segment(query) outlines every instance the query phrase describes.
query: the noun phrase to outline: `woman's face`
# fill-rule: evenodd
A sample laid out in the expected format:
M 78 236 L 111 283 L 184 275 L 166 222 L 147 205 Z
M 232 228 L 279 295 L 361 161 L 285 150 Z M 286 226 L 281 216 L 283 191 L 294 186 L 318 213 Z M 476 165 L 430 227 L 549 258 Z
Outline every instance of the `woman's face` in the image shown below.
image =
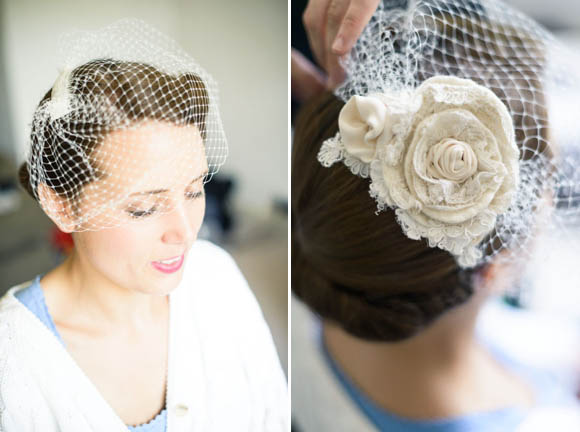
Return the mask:
M 74 236 L 76 253 L 93 275 L 104 278 L 118 286 L 138 292 L 165 295 L 178 285 L 181 279 L 188 251 L 197 237 L 205 213 L 204 179 L 208 169 L 202 138 L 196 126 L 179 127 L 168 123 L 148 122 L 135 129 L 111 133 L 99 148 L 97 159 L 106 176 L 102 179 L 84 186 L 80 212 L 90 212 L 112 196 L 124 198 L 115 200 L 112 207 L 91 218 L 86 224 L 93 226 L 119 225 L 112 228 L 76 232 Z

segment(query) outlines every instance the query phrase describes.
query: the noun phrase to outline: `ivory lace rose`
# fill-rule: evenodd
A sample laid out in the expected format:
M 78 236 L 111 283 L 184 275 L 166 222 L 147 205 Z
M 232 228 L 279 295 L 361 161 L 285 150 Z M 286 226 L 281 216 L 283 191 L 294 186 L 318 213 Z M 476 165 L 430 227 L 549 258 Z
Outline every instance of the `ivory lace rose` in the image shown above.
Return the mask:
M 427 80 L 410 95 L 400 94 L 392 116 L 389 106 L 372 111 L 364 109 L 359 99 L 351 99 L 345 106 L 346 127 L 339 122 L 339 135 L 324 144 L 318 157 L 324 156 L 323 148 L 331 141 L 338 142 L 342 153 L 339 157 L 346 163 L 349 158 L 367 169 L 371 180 L 370 193 L 377 201 L 379 209 L 387 207 L 394 209 L 405 234 L 412 239 L 426 238 L 431 247 L 439 247 L 455 255 L 462 267 L 474 266 L 483 253 L 476 247 L 494 227 L 497 216 L 508 210 L 517 189 L 519 178 L 518 166 L 519 152 L 515 142 L 515 135 L 511 117 L 506 107 L 494 93 L 472 81 L 448 76 L 438 76 Z M 386 102 L 397 99 L 393 94 L 381 98 L 375 96 L 373 100 Z M 355 123 L 357 128 L 348 129 Z M 380 111 L 383 117 L 376 115 Z

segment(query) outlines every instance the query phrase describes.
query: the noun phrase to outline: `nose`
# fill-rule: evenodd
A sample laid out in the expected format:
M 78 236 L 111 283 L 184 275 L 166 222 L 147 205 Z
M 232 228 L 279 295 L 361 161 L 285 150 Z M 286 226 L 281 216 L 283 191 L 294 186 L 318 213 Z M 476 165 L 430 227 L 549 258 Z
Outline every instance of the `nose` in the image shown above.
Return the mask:
M 165 230 L 164 230 L 162 239 L 164 243 L 173 244 L 179 244 L 190 245 L 195 240 L 196 232 L 194 229 L 194 222 L 183 205 L 178 205 L 166 214 L 163 217 Z

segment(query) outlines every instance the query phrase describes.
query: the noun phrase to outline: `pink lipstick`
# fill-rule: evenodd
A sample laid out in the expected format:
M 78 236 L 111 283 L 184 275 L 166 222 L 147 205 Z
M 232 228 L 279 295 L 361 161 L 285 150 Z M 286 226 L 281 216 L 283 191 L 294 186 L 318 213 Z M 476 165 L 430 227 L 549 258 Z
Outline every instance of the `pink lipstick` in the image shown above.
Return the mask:
M 160 271 L 164 273 L 174 273 L 180 269 L 183 263 L 184 259 L 184 255 L 179 256 L 171 258 L 164 260 L 156 261 L 152 262 L 153 267 Z

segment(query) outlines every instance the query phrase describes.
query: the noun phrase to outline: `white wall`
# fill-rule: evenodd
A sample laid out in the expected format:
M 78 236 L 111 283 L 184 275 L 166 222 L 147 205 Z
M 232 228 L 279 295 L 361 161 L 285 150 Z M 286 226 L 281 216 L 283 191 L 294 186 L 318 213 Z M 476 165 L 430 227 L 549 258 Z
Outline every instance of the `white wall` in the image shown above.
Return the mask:
M 523 11 L 527 14 L 531 15 L 534 19 L 541 21 L 549 25 L 556 25 L 560 27 L 571 27 L 580 28 L 580 2 L 577 0 L 553 0 L 549 1 L 545 0 L 506 0 L 506 2 L 518 9 Z
M 222 117 L 230 145 L 230 156 L 223 168 L 223 172 L 235 175 L 239 182 L 236 198 L 236 207 L 256 211 L 268 210 L 272 197 L 287 197 L 287 2 L 283 0 L 208 1 L 174 0 L 157 1 L 147 0 L 101 0 L 97 2 L 85 0 L 4 0 L 1 26 L 8 86 L 8 103 L 11 108 L 16 150 L 22 160 L 27 140 L 26 131 L 36 104 L 53 83 L 57 75 L 57 39 L 61 33 L 76 29 L 96 29 L 124 16 L 141 18 L 178 41 L 217 81 L 220 87 Z

